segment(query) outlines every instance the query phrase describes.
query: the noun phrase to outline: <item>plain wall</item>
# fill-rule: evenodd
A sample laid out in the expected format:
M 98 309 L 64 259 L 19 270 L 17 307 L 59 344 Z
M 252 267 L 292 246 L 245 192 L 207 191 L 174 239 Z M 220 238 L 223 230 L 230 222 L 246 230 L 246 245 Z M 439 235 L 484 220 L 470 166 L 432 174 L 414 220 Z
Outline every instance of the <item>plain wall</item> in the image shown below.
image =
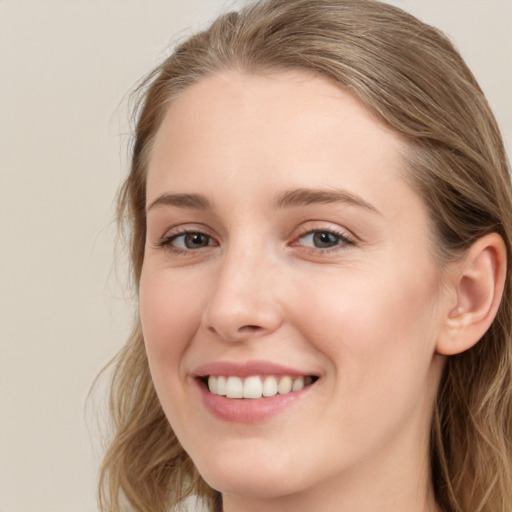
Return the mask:
M 0 512 L 96 512 L 95 487 L 100 454 L 96 424 L 96 402 L 101 401 L 101 391 L 85 412 L 86 397 L 95 375 L 122 344 L 128 332 L 133 302 L 122 297 L 130 295 L 117 283 L 113 265 L 114 246 L 113 198 L 126 168 L 127 108 L 123 98 L 133 85 L 163 57 L 170 42 L 207 22 L 223 6 L 238 3 L 209 0 L 0 0 L 0 318 L 1 338 L 0 377 Z M 512 146 L 512 0 L 397 0 L 393 2 L 450 34 L 476 75 L 498 117 L 510 153 Z

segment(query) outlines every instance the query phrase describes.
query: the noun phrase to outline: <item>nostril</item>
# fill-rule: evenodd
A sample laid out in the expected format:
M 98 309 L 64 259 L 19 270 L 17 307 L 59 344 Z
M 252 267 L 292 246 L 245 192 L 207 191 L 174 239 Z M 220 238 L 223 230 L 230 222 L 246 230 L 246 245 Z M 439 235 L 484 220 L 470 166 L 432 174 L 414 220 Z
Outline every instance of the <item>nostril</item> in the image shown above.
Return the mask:
M 261 326 L 255 325 L 244 325 L 242 326 L 237 328 L 236 331 L 239 334 L 249 334 L 264 330 L 265 329 Z M 220 334 L 220 332 L 213 326 L 208 326 L 207 328 L 211 333 Z
M 246 325 L 239 328 L 239 332 L 252 332 L 263 329 L 262 328 L 262 327 L 255 325 Z

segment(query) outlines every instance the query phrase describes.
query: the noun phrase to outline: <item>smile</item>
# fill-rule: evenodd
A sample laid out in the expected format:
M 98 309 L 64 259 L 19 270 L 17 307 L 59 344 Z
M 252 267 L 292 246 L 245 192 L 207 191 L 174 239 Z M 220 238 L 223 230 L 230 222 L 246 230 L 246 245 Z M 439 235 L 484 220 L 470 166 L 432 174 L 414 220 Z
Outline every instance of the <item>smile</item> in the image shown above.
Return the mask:
M 318 375 L 297 368 L 289 367 L 267 361 L 257 360 L 249 361 L 220 361 L 208 363 L 195 368 L 190 374 L 201 396 L 201 400 L 207 411 L 217 418 L 223 421 L 247 424 L 260 423 L 268 420 L 277 415 L 282 414 L 296 403 L 305 399 L 320 378 Z
M 284 395 L 301 390 L 305 387 L 311 385 L 316 379 L 315 377 L 305 376 L 293 377 L 289 375 L 279 376 L 265 376 L 255 375 L 244 378 L 236 376 L 214 376 L 210 375 L 205 380 L 210 393 L 232 399 L 255 399 L 268 398 L 278 395 Z

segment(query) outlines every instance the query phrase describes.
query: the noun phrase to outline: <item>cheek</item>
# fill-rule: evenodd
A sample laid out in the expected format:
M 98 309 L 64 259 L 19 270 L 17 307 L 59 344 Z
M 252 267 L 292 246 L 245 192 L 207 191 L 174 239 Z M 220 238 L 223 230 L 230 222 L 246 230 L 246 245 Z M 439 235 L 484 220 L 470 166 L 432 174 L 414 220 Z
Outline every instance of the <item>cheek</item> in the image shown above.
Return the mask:
M 168 271 L 155 271 L 150 268 L 143 268 L 140 284 L 139 301 L 140 314 L 143 333 L 151 371 L 157 387 L 161 377 L 167 379 L 173 376 L 184 377 L 181 373 L 180 363 L 183 355 L 198 328 L 203 308 L 199 286 L 193 286 L 188 282 L 183 282 L 179 277 Z M 169 364 L 177 371 L 169 375 Z
M 402 431 L 405 425 L 414 426 L 415 431 L 428 424 L 439 374 L 432 364 L 436 326 L 432 308 L 436 301 L 436 295 L 425 280 L 414 280 L 414 273 L 396 272 L 392 280 L 382 275 L 347 275 L 338 281 L 333 279 L 328 288 L 313 286 L 306 290 L 309 304 L 315 303 L 315 308 L 303 309 L 301 328 L 307 337 L 330 362 L 333 379 L 326 379 L 325 395 L 329 397 L 329 406 L 324 415 L 325 438 L 337 438 L 339 430 L 343 432 L 348 457 L 357 457 L 362 444 L 369 450 L 376 449 L 383 439 L 388 439 Z M 331 464 L 335 465 L 339 452 L 333 450 Z
M 302 325 L 301 329 L 333 363 L 334 368 L 348 391 L 359 394 L 365 390 L 375 393 L 384 392 L 384 383 L 388 387 L 387 391 L 399 393 L 415 384 L 421 385 L 428 371 L 434 351 L 438 328 L 436 311 L 438 296 L 435 285 L 437 277 L 433 268 L 424 265 L 424 272 L 420 274 L 417 265 L 393 267 L 391 262 L 379 271 L 364 269 L 352 269 L 342 270 L 327 277 L 308 279 L 306 288 L 299 296 L 306 297 L 297 309 L 296 322 Z

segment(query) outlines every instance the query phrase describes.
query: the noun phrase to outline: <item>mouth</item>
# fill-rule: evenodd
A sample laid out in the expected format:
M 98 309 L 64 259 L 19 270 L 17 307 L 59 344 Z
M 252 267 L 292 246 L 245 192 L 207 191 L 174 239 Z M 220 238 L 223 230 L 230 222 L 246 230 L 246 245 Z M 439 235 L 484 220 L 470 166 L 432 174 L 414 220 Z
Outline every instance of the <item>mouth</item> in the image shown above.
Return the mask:
M 312 385 L 317 381 L 319 377 L 312 375 L 297 376 L 287 375 L 251 375 L 246 377 L 242 377 L 231 375 L 205 375 L 198 378 L 209 393 L 230 399 L 245 400 L 243 399 L 253 400 L 269 398 L 279 395 L 286 395 L 294 393 Z
M 307 398 L 311 390 L 322 377 L 297 368 L 289 367 L 263 360 L 251 360 L 249 361 L 218 361 L 204 364 L 194 370 L 191 375 L 200 392 L 203 404 L 208 412 L 223 422 L 243 424 L 256 424 L 260 425 L 277 415 L 284 414 L 286 410 L 293 410 L 293 405 Z

